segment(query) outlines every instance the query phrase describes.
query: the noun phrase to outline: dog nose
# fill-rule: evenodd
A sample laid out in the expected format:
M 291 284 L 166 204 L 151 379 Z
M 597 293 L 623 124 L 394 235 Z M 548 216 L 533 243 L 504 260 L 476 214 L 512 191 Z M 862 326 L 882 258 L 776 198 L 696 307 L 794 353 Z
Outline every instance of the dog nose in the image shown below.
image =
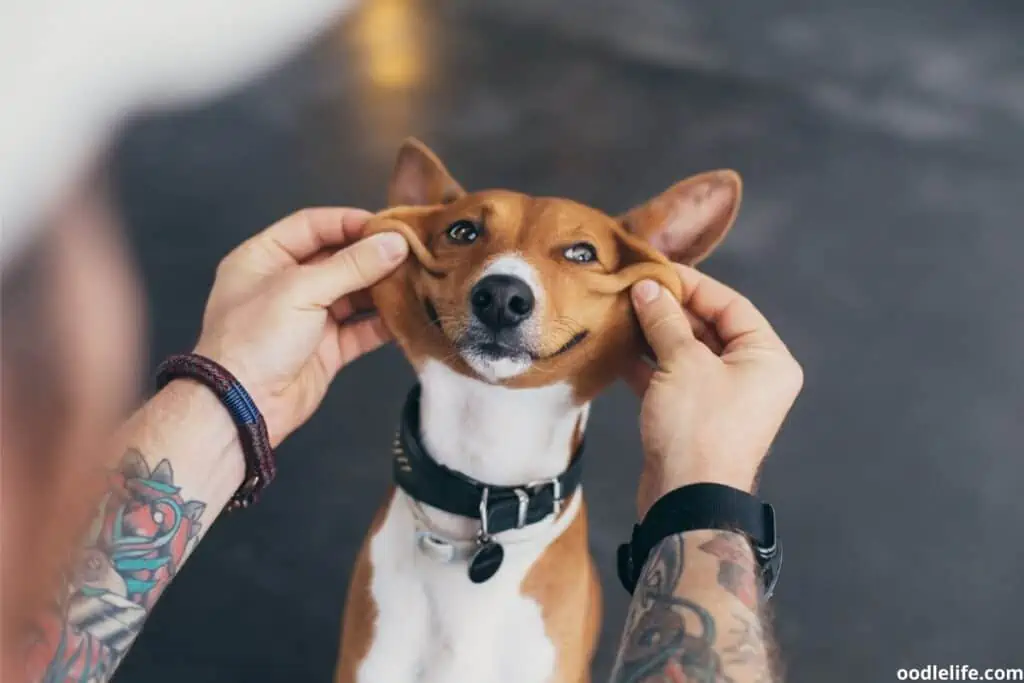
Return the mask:
M 470 300 L 473 313 L 484 325 L 495 331 L 517 326 L 532 313 L 535 301 L 533 293 L 529 285 L 521 279 L 512 276 L 495 274 L 484 277 L 471 289 Z

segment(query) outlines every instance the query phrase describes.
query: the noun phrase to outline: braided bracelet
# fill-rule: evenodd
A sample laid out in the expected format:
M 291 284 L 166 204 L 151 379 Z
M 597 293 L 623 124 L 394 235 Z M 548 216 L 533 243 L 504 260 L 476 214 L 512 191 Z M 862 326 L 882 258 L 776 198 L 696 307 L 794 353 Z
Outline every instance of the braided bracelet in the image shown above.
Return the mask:
M 222 366 L 203 356 L 194 353 L 171 356 L 160 365 L 157 372 L 156 383 L 158 391 L 174 379 L 187 378 L 197 381 L 211 390 L 218 398 L 230 415 L 238 430 L 245 463 L 245 480 L 228 502 L 227 510 L 245 508 L 257 502 L 261 493 L 273 480 L 276 475 L 276 465 L 265 421 L 249 394 L 234 376 Z

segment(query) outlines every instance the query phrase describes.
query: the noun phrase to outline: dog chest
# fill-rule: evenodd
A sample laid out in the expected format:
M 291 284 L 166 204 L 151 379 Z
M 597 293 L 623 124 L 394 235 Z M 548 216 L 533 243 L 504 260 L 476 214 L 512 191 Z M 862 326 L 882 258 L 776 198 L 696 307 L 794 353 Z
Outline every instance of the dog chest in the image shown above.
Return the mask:
M 372 645 L 358 670 L 358 682 L 474 683 L 489 681 L 496 683 L 543 683 L 551 678 L 555 665 L 555 648 L 546 631 L 540 604 L 520 592 L 522 583 L 533 564 L 560 530 L 532 541 L 507 546 L 505 560 L 497 574 L 485 583 L 475 585 L 468 579 L 466 562 L 443 563 L 422 553 L 414 541 L 416 521 L 400 494 L 393 497 L 384 522 L 370 545 L 372 576 L 369 588 L 378 609 Z

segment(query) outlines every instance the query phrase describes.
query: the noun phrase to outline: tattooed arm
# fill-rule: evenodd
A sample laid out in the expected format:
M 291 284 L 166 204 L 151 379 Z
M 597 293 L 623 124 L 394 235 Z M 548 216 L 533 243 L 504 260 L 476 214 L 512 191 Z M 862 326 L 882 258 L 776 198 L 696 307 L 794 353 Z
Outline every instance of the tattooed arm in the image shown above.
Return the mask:
M 213 392 L 189 379 L 172 381 L 133 417 L 123 432 L 124 456 L 110 473 L 97 516 L 81 553 L 71 562 L 64 587 L 48 613 L 39 616 L 27 653 L 28 680 L 49 682 L 76 681 L 95 683 L 108 680 L 140 630 L 151 609 L 244 478 L 244 463 L 235 426 Z M 361 306 L 357 294 L 392 271 L 405 256 L 407 244 L 395 234 L 376 235 L 336 251 L 359 238 L 368 213 L 349 209 L 314 209 L 292 215 L 244 243 L 221 262 L 207 307 L 196 351 L 222 364 L 238 378 L 265 417 L 273 447 L 307 420 L 320 403 L 331 380 L 344 365 L 387 341 L 386 332 L 376 317 L 349 322 L 344 320 Z
M 677 266 L 684 293 L 679 303 L 653 283 L 641 283 L 633 289 L 633 302 L 638 319 L 658 363 L 656 371 L 638 358 L 626 379 L 643 398 L 641 429 L 645 457 L 637 499 L 640 520 L 660 496 L 687 485 L 708 481 L 751 492 L 760 467 L 802 385 L 802 371 L 763 315 L 744 297 L 706 275 L 685 266 Z M 773 683 L 754 553 L 744 536 L 727 532 L 695 531 L 667 538 L 652 553 L 639 577 L 612 680 L 616 683 L 643 681 Z M 676 218 L 673 225 L 685 227 L 700 217 Z
M 33 681 L 107 681 L 139 632 L 154 603 L 181 568 L 184 561 L 242 481 L 244 468 L 236 427 L 211 391 L 189 380 L 175 380 L 133 417 L 124 433 L 129 445 L 118 467 L 110 472 L 105 496 L 81 554 L 73 560 L 64 594 L 57 597 L 51 612 L 41 617 L 28 664 Z
M 611 681 L 615 683 L 663 682 L 740 683 L 774 683 L 770 668 L 770 650 L 759 597 L 760 587 L 750 543 L 740 534 L 715 531 L 695 531 L 666 538 L 651 554 L 637 584 Z

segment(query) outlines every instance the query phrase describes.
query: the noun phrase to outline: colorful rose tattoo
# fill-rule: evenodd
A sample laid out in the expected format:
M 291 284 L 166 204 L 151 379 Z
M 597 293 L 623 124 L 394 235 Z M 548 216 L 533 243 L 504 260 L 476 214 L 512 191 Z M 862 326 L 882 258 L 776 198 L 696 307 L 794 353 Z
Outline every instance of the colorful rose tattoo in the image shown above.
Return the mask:
M 100 507 L 98 524 L 70 572 L 67 594 L 58 599 L 47 619 L 38 625 L 28 651 L 28 667 L 34 679 L 48 683 L 62 681 L 105 682 L 140 630 L 147 614 L 180 567 L 201 531 L 200 518 L 207 504 L 194 500 L 185 500 L 175 482 L 170 461 L 164 460 L 151 470 L 140 452 L 131 449 L 124 457 L 119 471 L 110 475 L 108 492 Z
M 191 541 L 198 534 L 200 527 L 199 519 L 206 505 L 197 501 L 185 501 L 180 494 L 180 488 L 174 485 L 171 464 L 165 459 L 150 472 L 140 454 L 133 452 L 128 455 L 120 473 L 111 477 L 112 492 L 101 509 L 102 522 L 97 547 L 109 558 L 114 572 L 124 580 L 128 599 L 148 609 L 152 607 L 164 587 L 183 561 Z

